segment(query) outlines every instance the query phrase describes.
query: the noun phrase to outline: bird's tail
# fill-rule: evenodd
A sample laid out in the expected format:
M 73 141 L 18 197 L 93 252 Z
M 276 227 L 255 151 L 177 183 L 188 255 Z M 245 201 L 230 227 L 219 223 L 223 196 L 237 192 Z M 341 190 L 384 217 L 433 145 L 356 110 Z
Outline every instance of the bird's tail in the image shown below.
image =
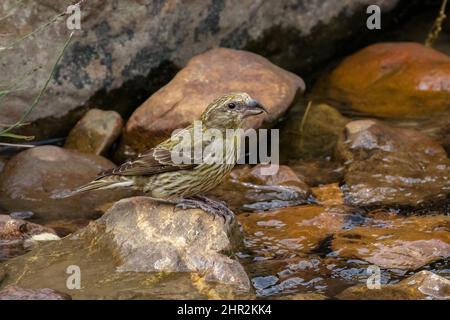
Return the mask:
M 135 184 L 133 180 L 118 176 L 110 176 L 108 177 L 103 177 L 92 181 L 71 191 L 65 191 L 56 193 L 51 196 L 51 198 L 56 199 L 66 198 L 89 191 L 96 190 L 100 190 L 116 188 L 125 187 L 131 187 Z

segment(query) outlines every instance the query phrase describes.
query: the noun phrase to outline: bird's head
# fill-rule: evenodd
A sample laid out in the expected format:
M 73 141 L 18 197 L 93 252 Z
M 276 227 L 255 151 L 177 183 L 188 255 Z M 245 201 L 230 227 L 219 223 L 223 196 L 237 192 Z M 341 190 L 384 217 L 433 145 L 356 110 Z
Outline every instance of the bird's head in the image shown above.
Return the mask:
M 251 98 L 247 93 L 241 92 L 236 92 L 223 95 L 212 102 L 209 105 L 203 113 L 201 119 L 205 126 L 211 128 L 216 128 L 235 129 L 240 128 L 244 119 L 250 116 L 258 115 L 264 112 L 267 113 L 267 110 L 257 101 Z

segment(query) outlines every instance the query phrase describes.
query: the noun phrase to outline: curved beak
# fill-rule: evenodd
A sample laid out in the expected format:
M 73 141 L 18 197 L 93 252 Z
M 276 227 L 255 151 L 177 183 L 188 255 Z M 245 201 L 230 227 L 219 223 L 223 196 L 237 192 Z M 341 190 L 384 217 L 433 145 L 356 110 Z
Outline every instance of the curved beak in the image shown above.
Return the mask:
M 245 118 L 250 116 L 262 114 L 264 111 L 267 115 L 268 112 L 265 107 L 256 100 L 252 99 L 247 105 L 246 109 L 245 109 L 243 117 Z

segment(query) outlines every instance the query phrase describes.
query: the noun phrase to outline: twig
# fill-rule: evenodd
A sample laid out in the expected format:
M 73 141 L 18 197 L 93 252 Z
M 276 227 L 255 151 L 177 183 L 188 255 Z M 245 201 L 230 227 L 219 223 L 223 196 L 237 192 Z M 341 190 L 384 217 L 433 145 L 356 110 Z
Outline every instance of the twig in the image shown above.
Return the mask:
M 436 19 L 429 33 L 425 42 L 425 46 L 430 47 L 432 46 L 435 41 L 438 37 L 442 29 L 442 25 L 447 16 L 446 16 L 445 12 L 447 4 L 447 0 L 443 0 L 441 6 L 438 17 Z
M 0 146 L 16 147 L 19 148 L 30 148 L 35 147 L 35 145 L 25 144 L 8 143 L 0 142 Z
M 4 134 L 9 132 L 24 122 L 24 121 L 34 109 L 39 102 L 48 85 L 53 77 L 57 67 L 60 61 L 74 34 L 74 31 L 72 31 L 65 43 L 62 49 L 58 55 L 57 59 L 53 66 L 51 71 L 44 85 L 41 89 L 30 107 L 23 113 L 21 117 L 16 123 L 1 131 L 0 132 L 0 137 L 3 133 Z
M 304 125 L 305 125 L 308 114 L 312 105 L 312 101 L 309 101 L 302 119 L 300 126 L 300 148 L 303 149 L 303 143 L 304 137 L 303 133 L 304 129 Z

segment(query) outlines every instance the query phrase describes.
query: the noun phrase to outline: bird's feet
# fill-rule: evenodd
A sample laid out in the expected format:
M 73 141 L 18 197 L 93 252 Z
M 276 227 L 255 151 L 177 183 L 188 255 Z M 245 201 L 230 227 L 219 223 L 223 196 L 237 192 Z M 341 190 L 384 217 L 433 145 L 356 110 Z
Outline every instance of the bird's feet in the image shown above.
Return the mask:
M 233 212 L 226 206 L 225 202 L 213 200 L 203 196 L 196 196 L 192 197 L 183 198 L 176 206 L 176 208 L 183 209 L 191 209 L 198 208 L 214 216 L 214 217 L 219 216 L 225 220 L 223 221 L 230 223 L 234 220 L 235 216 Z

